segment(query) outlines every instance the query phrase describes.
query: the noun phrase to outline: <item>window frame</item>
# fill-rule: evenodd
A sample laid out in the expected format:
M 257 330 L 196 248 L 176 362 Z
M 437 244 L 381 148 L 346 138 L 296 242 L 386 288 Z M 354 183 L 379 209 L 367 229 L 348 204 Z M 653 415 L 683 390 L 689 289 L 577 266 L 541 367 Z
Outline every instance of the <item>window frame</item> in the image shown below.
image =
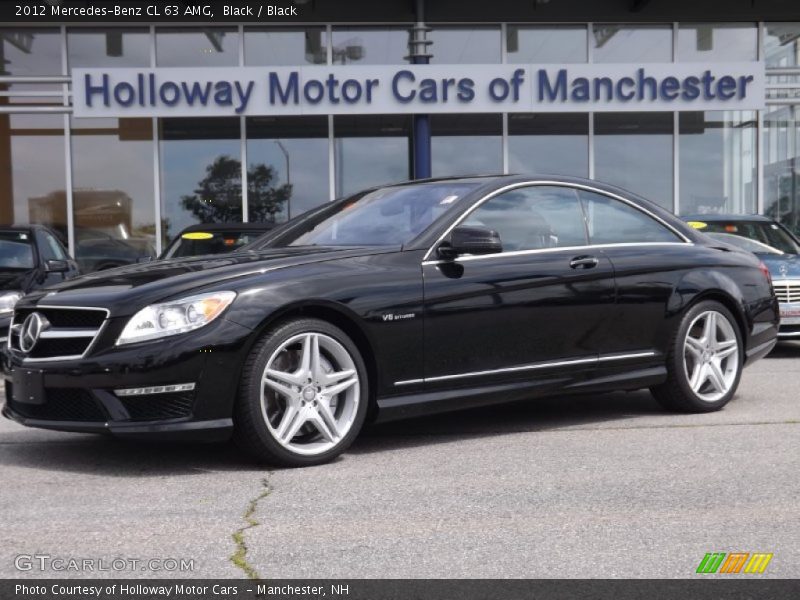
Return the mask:
M 558 252 L 571 249 L 578 250 L 589 248 L 665 245 L 695 245 L 692 240 L 652 211 L 621 195 L 586 184 L 551 180 L 529 180 L 505 185 L 486 194 L 476 201 L 445 228 L 435 241 L 427 250 L 422 259 L 422 265 L 434 265 L 452 261 L 446 261 L 431 257 L 440 245 L 455 227 L 462 223 L 470 214 L 490 199 L 507 191 L 523 187 L 538 186 L 557 186 L 596 193 L 621 202 L 641 212 L 654 220 L 676 235 L 678 239 L 674 242 L 635 242 L 549 248 L 496 253 L 483 255 L 470 255 L 456 257 L 455 262 L 482 260 L 506 256 L 515 256 L 534 253 L 553 252 Z
M 556 250 L 566 248 L 584 247 L 591 244 L 584 207 L 580 197 L 575 189 L 562 186 L 525 186 L 520 188 L 516 188 L 495 196 L 488 201 L 471 210 L 469 217 L 472 217 L 489 205 L 494 200 L 501 199 L 507 193 L 517 190 L 523 193 L 531 193 L 533 196 L 525 200 L 530 203 L 531 208 L 535 208 L 536 202 L 547 198 L 546 194 L 541 196 L 537 195 L 535 189 L 540 187 L 550 190 L 555 189 L 564 195 L 560 197 L 565 200 L 568 195 L 573 199 L 579 222 L 579 226 L 582 232 L 585 244 L 556 246 L 543 248 L 531 248 L 516 250 L 501 250 L 500 252 L 492 253 L 492 255 L 498 254 L 507 255 L 515 253 L 525 252 L 529 250 L 545 250 L 543 249 Z M 503 232 L 498 231 L 502 243 L 503 240 Z

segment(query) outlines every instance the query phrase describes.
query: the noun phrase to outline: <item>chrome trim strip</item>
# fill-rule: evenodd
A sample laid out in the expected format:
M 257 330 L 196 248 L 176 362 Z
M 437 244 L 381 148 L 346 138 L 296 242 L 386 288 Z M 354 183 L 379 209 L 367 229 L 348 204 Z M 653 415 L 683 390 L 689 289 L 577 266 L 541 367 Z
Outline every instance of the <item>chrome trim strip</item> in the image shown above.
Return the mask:
M 98 333 L 99 329 L 86 330 L 80 329 L 59 329 L 57 330 L 45 330 L 40 335 L 40 339 L 59 339 L 77 337 L 92 337 Z
M 423 262 L 428 260 L 430 256 L 435 249 L 451 231 L 467 217 L 489 199 L 507 191 L 521 187 L 526 187 L 546 185 L 581 189 L 616 199 L 646 214 L 660 223 L 671 231 L 686 243 L 692 243 L 691 240 L 668 223 L 650 211 L 619 195 L 587 185 L 561 181 L 539 180 L 512 183 L 488 194 L 475 203 L 470 209 L 463 213 L 445 230 L 428 250 L 423 258 Z
M 0 343 L 2 343 L 6 341 L 7 339 L 7 337 L 0 337 Z
M 490 375 L 554 367 L 605 362 L 637 358 L 650 357 L 657 355 L 655 351 L 643 351 L 639 352 L 623 354 L 603 355 L 596 357 L 548 362 L 543 362 L 483 371 L 471 372 L 399 381 L 395 382 L 394 385 L 398 386 L 456 379 Z
M 642 351 L 644 352 L 631 353 L 627 354 L 611 355 L 600 355 L 597 362 L 604 362 L 611 361 L 628 359 L 649 357 L 656 356 L 656 351 Z
M 483 255 L 468 255 L 460 256 L 451 261 L 445 260 L 431 260 L 423 261 L 421 264 L 425 266 L 456 262 L 460 262 L 514 256 L 521 256 L 525 255 L 563 251 L 584 251 L 592 249 L 602 248 L 657 246 L 669 246 L 676 245 L 681 246 L 694 245 L 694 242 L 634 242 L 632 243 L 625 243 L 603 244 L 579 246 L 569 246 L 550 248 L 523 250 Z
M 395 386 L 399 386 L 417 384 L 426 382 L 425 381 L 425 379 L 421 378 L 419 379 L 402 380 L 394 383 Z

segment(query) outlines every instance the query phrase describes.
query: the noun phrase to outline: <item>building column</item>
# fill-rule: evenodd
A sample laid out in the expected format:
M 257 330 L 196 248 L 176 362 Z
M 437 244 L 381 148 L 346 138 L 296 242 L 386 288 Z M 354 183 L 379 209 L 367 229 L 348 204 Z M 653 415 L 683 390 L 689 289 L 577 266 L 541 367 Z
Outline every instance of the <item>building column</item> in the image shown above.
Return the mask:
M 416 114 L 411 117 L 413 121 L 412 134 L 413 147 L 412 152 L 412 178 L 417 179 L 423 179 L 431 176 L 431 139 L 430 116 L 426 114 Z M 432 43 L 426 39 L 429 28 L 425 27 L 424 12 L 424 0 L 416 0 L 416 14 L 417 20 L 410 34 L 409 47 L 409 57 L 412 64 L 429 64 L 431 56 L 428 51 L 428 46 Z

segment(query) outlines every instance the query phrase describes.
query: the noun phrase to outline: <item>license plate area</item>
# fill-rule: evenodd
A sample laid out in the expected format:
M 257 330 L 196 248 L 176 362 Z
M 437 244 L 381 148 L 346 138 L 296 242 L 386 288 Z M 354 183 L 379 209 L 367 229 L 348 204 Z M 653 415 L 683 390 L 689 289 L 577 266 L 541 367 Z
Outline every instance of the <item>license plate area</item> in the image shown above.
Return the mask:
M 12 399 L 16 402 L 30 404 L 44 404 L 45 398 L 43 380 L 43 372 L 37 369 L 15 368 L 12 372 Z

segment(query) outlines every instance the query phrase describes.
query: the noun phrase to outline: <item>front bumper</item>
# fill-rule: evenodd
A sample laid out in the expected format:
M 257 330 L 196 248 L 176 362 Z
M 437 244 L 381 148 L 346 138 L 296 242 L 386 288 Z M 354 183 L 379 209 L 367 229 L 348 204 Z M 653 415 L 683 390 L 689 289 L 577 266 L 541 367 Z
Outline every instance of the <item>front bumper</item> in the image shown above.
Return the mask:
M 111 345 L 82 359 L 57 361 L 30 361 L 12 351 L 4 351 L 3 369 L 6 397 L 2 415 L 26 426 L 72 432 L 108 433 L 122 437 L 172 439 L 218 440 L 228 438 L 232 430 L 232 414 L 241 366 L 252 331 L 224 318 L 197 331 L 160 340 L 119 347 Z M 120 389 L 171 385 L 194 382 L 194 390 L 125 396 L 114 393 Z

